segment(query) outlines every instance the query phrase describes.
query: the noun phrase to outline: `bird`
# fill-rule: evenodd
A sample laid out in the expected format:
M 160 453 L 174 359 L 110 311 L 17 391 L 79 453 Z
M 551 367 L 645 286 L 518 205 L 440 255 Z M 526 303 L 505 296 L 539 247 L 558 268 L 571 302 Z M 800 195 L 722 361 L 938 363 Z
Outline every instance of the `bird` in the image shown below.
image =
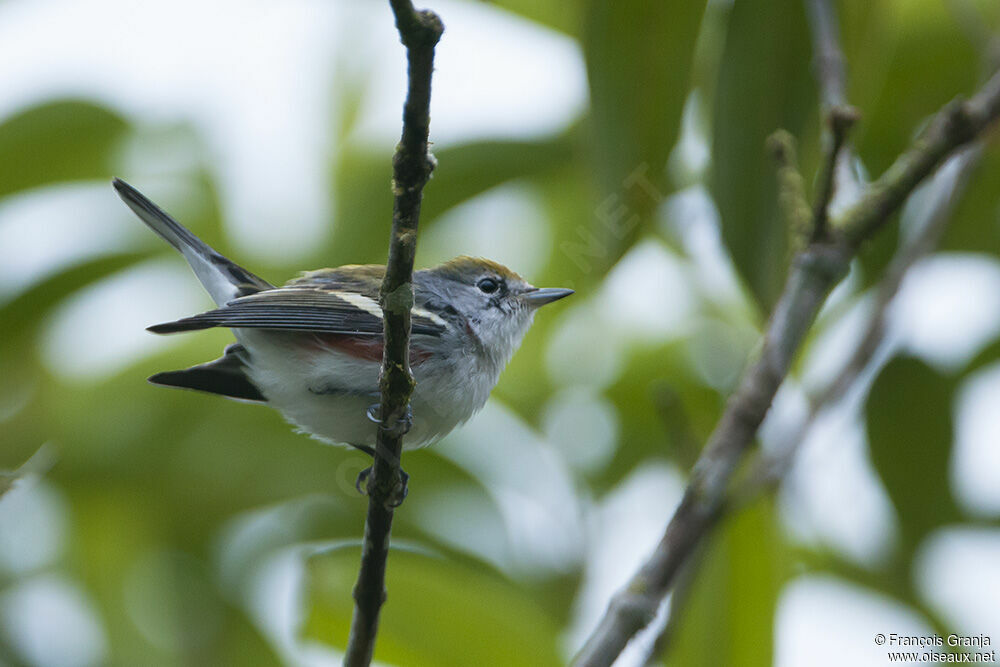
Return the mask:
M 222 327 L 231 329 L 237 342 L 227 346 L 221 358 L 185 369 L 157 373 L 148 379 L 153 384 L 201 391 L 272 407 L 297 429 L 327 443 L 350 446 L 375 456 L 380 372 L 383 349 L 383 326 L 379 292 L 385 265 L 350 265 L 304 272 L 281 286 L 275 286 L 221 255 L 125 181 L 115 178 L 112 185 L 125 204 L 151 229 L 181 253 L 217 307 L 213 310 L 147 328 L 157 335 Z M 413 272 L 414 305 L 411 314 L 410 360 L 415 386 L 410 403 L 412 414 L 403 442 L 404 450 L 415 449 L 440 440 L 483 408 L 493 388 L 530 328 L 538 308 L 573 294 L 572 289 L 535 287 L 505 266 L 487 259 L 460 256 L 439 265 Z

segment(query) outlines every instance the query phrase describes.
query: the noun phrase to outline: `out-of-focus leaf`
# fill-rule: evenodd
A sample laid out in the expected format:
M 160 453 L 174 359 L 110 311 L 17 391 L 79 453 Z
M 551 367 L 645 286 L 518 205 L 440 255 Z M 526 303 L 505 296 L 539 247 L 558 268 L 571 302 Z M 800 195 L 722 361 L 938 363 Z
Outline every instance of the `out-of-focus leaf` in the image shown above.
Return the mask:
M 683 106 L 690 88 L 691 70 L 694 48 L 705 6 L 705 1 L 665 2 L 590 0 L 585 18 L 584 43 L 591 94 L 592 161 L 599 186 L 594 227 L 597 237 L 614 249 L 608 261 L 612 264 L 651 223 L 654 212 L 664 196 L 666 185 L 664 174 L 667 158 L 678 137 Z
M 29 476 L 35 476 L 44 474 L 51 468 L 55 461 L 55 455 L 50 445 L 43 445 L 29 460 L 15 470 L 0 470 L 0 498 L 12 489 L 17 482 Z
M 0 470 L 0 498 L 12 489 L 15 483 L 22 477 L 19 471 Z
M 850 69 L 848 78 L 850 102 L 861 109 L 863 117 L 853 136 L 857 148 L 872 176 L 882 173 L 911 142 L 921 124 L 947 102 L 960 94 L 967 95 L 974 91 L 980 75 L 979 55 L 950 10 L 949 4 L 931 0 L 888 0 L 874 3 L 840 2 L 842 30 L 845 52 Z
M 700 554 L 699 568 L 692 586 L 681 603 L 681 619 L 669 649 L 663 657 L 667 665 L 690 667 L 725 665 L 770 666 L 773 662 L 774 617 L 778 595 L 790 572 L 791 557 L 776 521 L 773 499 L 765 499 L 734 515 Z
M 949 223 L 941 246 L 943 250 L 977 252 L 989 252 L 1000 257 L 1000 188 L 996 187 L 1000 180 L 1000 147 L 994 142 L 989 143 L 983 155 L 960 199 Z
M 618 380 L 607 391 L 607 396 L 617 408 L 621 431 L 619 436 L 620 446 L 613 461 L 593 483 L 598 488 L 613 485 L 643 461 L 652 458 L 668 458 L 684 469 L 696 455 L 718 416 L 722 402 L 714 390 L 704 386 L 690 375 L 686 346 L 680 341 L 671 344 L 635 350 Z M 665 388 L 680 401 L 675 405 L 668 403 Z
M 112 166 L 112 158 L 128 128 L 127 123 L 119 116 L 101 107 L 82 101 L 62 101 L 50 103 L 23 111 L 0 124 L 0 196 L 21 190 L 61 181 L 102 178 L 108 177 Z
M 580 28 L 580 4 L 573 2 L 565 2 L 561 0 L 495 0 L 491 4 L 497 5 L 541 24 L 571 35 L 578 35 Z
M 811 52 L 809 32 L 801 0 L 775 0 L 771 2 L 736 2 L 731 9 L 714 102 L 713 127 L 713 154 L 710 183 L 721 218 L 723 237 L 736 266 L 760 305 L 768 312 L 779 292 L 788 261 L 788 231 L 778 211 L 774 164 L 765 151 L 766 137 L 782 127 L 800 138 L 800 161 L 804 173 L 812 174 L 814 161 L 808 158 L 816 143 L 815 132 L 805 133 L 809 121 L 815 122 L 816 99 L 814 82 L 810 72 Z
M 532 178 L 572 162 L 577 156 L 579 136 L 578 128 L 572 127 L 567 133 L 536 141 L 486 141 L 461 145 L 435 152 L 439 163 L 432 180 L 433 196 L 427 196 L 421 207 L 421 213 L 430 224 L 442 213 L 468 199 L 502 183 L 519 178 Z
M 213 648 L 213 655 L 206 661 L 218 665 L 237 665 L 249 667 L 282 667 L 288 663 L 279 658 L 274 649 L 244 614 L 232 613 L 226 617 L 226 626 L 221 636 L 222 642 Z
M 4 378 L 0 386 L 0 437 L 5 443 L 0 465 L 7 465 L 51 439 L 51 425 L 62 417 L 60 409 L 76 398 L 72 395 L 55 400 L 51 412 L 40 418 L 37 408 L 31 411 L 44 372 L 37 363 L 37 339 L 40 334 L 41 325 L 64 300 L 79 290 L 119 270 L 138 262 L 146 256 L 138 253 L 122 253 L 90 260 L 50 276 L 0 306 L 0 377 Z
M 998 338 L 985 347 L 969 362 L 964 370 L 964 375 L 968 375 L 976 372 L 987 366 L 1000 361 L 1000 338 Z
M 545 201 L 547 217 L 552 221 L 552 235 L 555 240 L 551 258 L 545 274 L 536 277 L 538 284 L 555 285 L 573 288 L 585 293 L 592 287 L 597 285 L 607 270 L 613 266 L 610 249 L 593 233 L 594 217 L 592 175 L 587 166 L 579 162 L 573 162 L 540 178 L 536 177 L 533 182 L 539 189 Z
M 834 550 L 822 549 L 801 549 L 795 554 L 798 561 L 809 572 L 829 574 L 847 582 L 851 582 L 881 596 L 892 598 L 910 608 L 925 620 L 936 635 L 943 636 L 955 632 L 956 628 L 952 625 L 952 621 L 944 619 L 938 610 L 930 605 L 915 583 L 909 564 L 902 566 L 896 565 L 873 569 L 848 559 Z
M 439 164 L 424 192 L 420 222 L 424 229 L 434 224 L 434 219 L 451 208 L 474 196 L 510 180 L 533 177 L 571 162 L 575 155 L 576 131 L 534 142 L 498 141 L 477 142 L 434 152 Z M 356 150 L 346 150 L 338 166 L 335 185 L 338 205 L 336 230 L 330 246 L 317 248 L 316 256 L 319 263 L 332 266 L 343 263 L 384 262 L 392 211 L 391 181 L 392 177 L 391 159 L 386 155 Z
M 393 664 L 437 667 L 473 665 L 561 665 L 556 644 L 557 627 L 525 593 L 487 570 L 424 554 L 395 550 L 390 554 L 387 572 L 388 599 L 382 610 L 375 660 Z M 356 549 L 341 549 L 315 556 L 308 562 L 308 606 L 304 631 L 306 637 L 342 648 L 346 645 L 353 605 L 352 590 L 356 579 L 359 554 Z
M 866 404 L 866 420 L 871 458 L 897 511 L 901 529 L 903 553 L 907 555 L 928 532 L 950 521 L 960 519 L 948 487 L 948 469 L 953 435 L 951 413 L 954 385 L 953 379 L 940 375 L 922 362 L 912 358 L 895 358 L 883 369 L 873 386 Z
M 50 311 L 70 295 L 103 278 L 147 258 L 147 254 L 133 253 L 121 253 L 93 259 L 69 268 L 44 280 L 7 302 L 0 305 L 0 340 L 10 341 L 17 333 L 30 333 L 36 324 L 48 315 Z
M 951 99 L 974 92 L 981 71 L 979 54 L 955 16 L 954 10 L 964 3 L 943 3 L 936 0 L 887 0 L 873 3 L 840 2 L 844 48 L 849 68 L 849 98 L 862 112 L 862 119 L 853 135 L 854 144 L 872 178 L 877 177 L 910 145 L 925 122 Z M 892 224 L 861 248 L 862 282 L 870 285 L 880 277 L 898 245 L 898 225 Z M 980 193 L 974 185 L 966 193 L 981 203 L 963 210 L 983 212 L 982 203 L 996 200 L 996 189 L 988 187 Z M 973 227 L 997 239 L 997 232 L 989 234 L 981 216 Z M 991 210 L 989 217 L 995 225 L 996 213 Z

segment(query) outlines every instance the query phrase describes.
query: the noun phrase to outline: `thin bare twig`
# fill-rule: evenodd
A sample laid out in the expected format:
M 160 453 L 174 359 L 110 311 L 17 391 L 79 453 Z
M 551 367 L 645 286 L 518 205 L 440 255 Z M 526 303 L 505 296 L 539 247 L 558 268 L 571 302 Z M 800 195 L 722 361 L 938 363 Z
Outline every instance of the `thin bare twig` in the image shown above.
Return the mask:
M 859 245 L 885 226 L 910 193 L 954 151 L 972 140 L 1000 115 L 1000 71 L 969 101 L 954 101 L 939 112 L 909 150 L 902 154 L 879 180 L 867 187 L 862 197 L 831 225 L 828 241 L 815 241 L 796 256 L 781 296 L 770 319 L 757 361 L 748 368 L 735 394 L 731 398 L 691 475 L 686 491 L 653 555 L 612 599 L 604 616 L 574 661 L 579 666 L 611 665 L 631 638 L 651 621 L 663 597 L 669 592 L 682 565 L 718 519 L 727 501 L 730 479 L 749 448 L 804 337 L 832 288 L 846 273 Z
M 814 65 L 818 81 L 822 105 L 826 110 L 836 107 L 847 106 L 846 85 L 846 62 L 840 46 L 838 21 L 829 0 L 806 0 L 807 19 L 810 27 L 814 54 Z
M 837 19 L 829 0 L 805 0 L 812 40 L 815 72 L 820 91 L 821 105 L 826 127 L 824 134 L 824 156 L 818 177 L 813 209 L 812 240 L 817 241 L 824 239 L 827 232 L 828 211 L 838 183 L 844 185 L 858 185 L 850 167 L 851 154 L 847 141 L 850 130 L 860 118 L 859 111 L 848 105 L 846 91 L 846 62 L 840 47 L 839 30 Z
M 422 191 L 434 167 L 434 161 L 428 150 L 429 110 L 434 51 L 444 29 L 438 15 L 426 10 L 416 11 L 409 0 L 390 0 L 400 38 L 406 48 L 408 63 L 408 90 L 404 107 L 402 135 L 394 156 L 394 208 L 388 260 L 380 294 L 384 325 L 384 348 L 380 382 L 381 397 L 376 452 L 367 488 L 369 499 L 360 570 L 354 591 L 355 607 L 344 664 L 350 667 L 364 667 L 370 664 L 373 655 L 380 610 L 386 597 L 385 574 L 394 504 L 403 483 L 399 466 L 404 430 L 397 426 L 406 422 L 408 404 L 414 385 L 409 363 L 410 318 L 413 301 L 412 278 Z
M 827 145 L 817 181 L 817 186 L 812 213 L 811 241 L 822 241 L 827 238 L 829 209 L 838 184 L 857 184 L 849 166 L 850 152 L 847 144 L 850 131 L 860 118 L 859 112 L 851 106 L 834 106 L 827 113 L 828 132 L 825 141 Z

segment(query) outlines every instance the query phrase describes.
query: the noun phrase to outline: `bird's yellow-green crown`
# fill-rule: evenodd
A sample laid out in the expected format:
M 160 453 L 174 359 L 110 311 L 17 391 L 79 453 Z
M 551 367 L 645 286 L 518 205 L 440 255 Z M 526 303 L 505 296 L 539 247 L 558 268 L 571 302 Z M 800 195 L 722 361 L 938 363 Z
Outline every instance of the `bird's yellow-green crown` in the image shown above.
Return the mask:
M 443 277 L 461 282 L 469 282 L 480 277 L 485 273 L 489 273 L 509 282 L 526 282 L 523 278 L 503 265 L 488 259 L 465 256 L 459 256 L 431 269 L 435 273 Z

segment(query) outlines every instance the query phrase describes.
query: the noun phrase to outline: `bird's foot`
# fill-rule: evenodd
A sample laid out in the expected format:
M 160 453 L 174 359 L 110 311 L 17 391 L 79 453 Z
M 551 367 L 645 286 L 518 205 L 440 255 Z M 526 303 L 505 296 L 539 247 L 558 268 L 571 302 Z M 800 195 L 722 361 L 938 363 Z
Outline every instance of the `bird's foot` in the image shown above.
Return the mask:
M 384 425 L 381 417 L 381 405 L 377 403 L 368 407 L 366 414 L 369 420 L 376 424 L 384 426 L 388 434 L 394 437 L 400 437 L 408 433 L 412 426 L 413 415 L 411 405 L 407 404 L 404 415 L 393 424 L 389 425 Z
M 393 508 L 400 506 L 405 499 L 408 493 L 408 482 L 409 476 L 405 471 L 400 468 L 398 477 L 389 493 L 386 497 L 386 506 Z M 369 484 L 374 466 L 370 466 L 360 472 L 357 477 L 355 486 L 358 492 L 362 495 L 369 495 Z

